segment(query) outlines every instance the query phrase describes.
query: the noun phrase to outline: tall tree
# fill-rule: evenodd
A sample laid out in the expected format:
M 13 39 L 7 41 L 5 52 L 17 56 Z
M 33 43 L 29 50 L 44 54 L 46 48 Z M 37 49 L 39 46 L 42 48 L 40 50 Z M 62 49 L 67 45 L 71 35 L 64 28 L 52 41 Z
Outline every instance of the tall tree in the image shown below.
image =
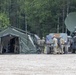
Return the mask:
M 8 23 L 9 21 L 10 25 L 20 28 L 24 30 L 26 30 L 27 27 L 28 31 L 35 33 L 42 37 L 43 36 L 44 36 L 49 33 L 52 33 L 57 32 L 57 27 L 59 27 L 59 32 L 65 32 L 66 28 L 65 24 L 64 23 L 65 19 L 67 15 L 67 13 L 74 12 L 76 11 L 76 0 L 0 0 L 0 11 L 1 15 L 0 16 L 4 14 L 4 18 L 8 19 L 9 17 Z M 67 2 L 69 1 L 70 3 Z

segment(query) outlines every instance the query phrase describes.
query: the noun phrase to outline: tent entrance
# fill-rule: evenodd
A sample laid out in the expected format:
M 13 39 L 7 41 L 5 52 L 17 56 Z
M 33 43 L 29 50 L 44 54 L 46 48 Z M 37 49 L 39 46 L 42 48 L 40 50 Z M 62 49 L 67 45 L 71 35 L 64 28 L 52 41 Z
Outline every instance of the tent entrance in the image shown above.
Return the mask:
M 19 53 L 20 50 L 19 45 L 19 37 L 14 36 L 10 35 L 8 35 L 1 38 L 1 42 L 2 48 L 1 46 L 2 50 L 1 48 L 2 52 L 3 53 Z

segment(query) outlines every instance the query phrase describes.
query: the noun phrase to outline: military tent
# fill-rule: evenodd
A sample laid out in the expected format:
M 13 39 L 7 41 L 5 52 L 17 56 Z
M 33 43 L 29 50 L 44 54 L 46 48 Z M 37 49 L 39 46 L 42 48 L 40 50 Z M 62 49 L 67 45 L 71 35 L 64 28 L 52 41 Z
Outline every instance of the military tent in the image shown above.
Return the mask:
M 31 53 L 29 54 L 33 53 L 36 53 L 36 51 L 37 53 L 36 48 L 31 38 L 30 34 L 26 34 L 25 31 L 19 29 L 14 27 L 9 27 L 5 29 L 0 32 L 0 51 L 1 55 L 3 53 L 19 53 L 17 54 L 24 53 L 26 54 Z

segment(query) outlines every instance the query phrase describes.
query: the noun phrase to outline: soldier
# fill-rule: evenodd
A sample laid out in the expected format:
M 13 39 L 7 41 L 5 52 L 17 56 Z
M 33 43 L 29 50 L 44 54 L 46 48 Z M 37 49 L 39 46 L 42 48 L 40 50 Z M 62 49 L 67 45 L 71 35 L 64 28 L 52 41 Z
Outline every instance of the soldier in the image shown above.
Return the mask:
M 60 41 L 61 53 L 63 54 L 64 53 L 63 48 L 64 50 L 64 44 L 65 42 L 63 38 L 61 37 L 60 36 Z
M 42 53 L 44 53 L 45 42 L 45 38 L 44 37 L 42 38 L 43 44 L 43 49 Z
M 54 50 L 54 54 L 56 54 L 57 53 L 58 41 L 56 37 L 55 38 L 55 34 L 53 38 Z
M 42 40 L 40 40 L 41 52 L 44 53 L 45 42 L 45 38 L 43 37 L 42 36 Z

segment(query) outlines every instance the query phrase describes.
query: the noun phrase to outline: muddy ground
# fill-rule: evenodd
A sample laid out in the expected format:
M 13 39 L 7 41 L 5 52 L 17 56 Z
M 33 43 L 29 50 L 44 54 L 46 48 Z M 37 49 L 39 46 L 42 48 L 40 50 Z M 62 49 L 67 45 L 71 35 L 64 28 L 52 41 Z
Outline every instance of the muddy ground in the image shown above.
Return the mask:
M 38 54 L 40 55 L 36 54 L 24 54 L 26 55 L 22 54 L 24 55 L 20 54 L 16 55 L 17 54 L 6 54 L 4 55 L 0 55 L 0 75 L 76 75 L 76 54 L 68 54 L 58 55 L 54 55 L 48 54 L 50 55 L 44 54 Z

